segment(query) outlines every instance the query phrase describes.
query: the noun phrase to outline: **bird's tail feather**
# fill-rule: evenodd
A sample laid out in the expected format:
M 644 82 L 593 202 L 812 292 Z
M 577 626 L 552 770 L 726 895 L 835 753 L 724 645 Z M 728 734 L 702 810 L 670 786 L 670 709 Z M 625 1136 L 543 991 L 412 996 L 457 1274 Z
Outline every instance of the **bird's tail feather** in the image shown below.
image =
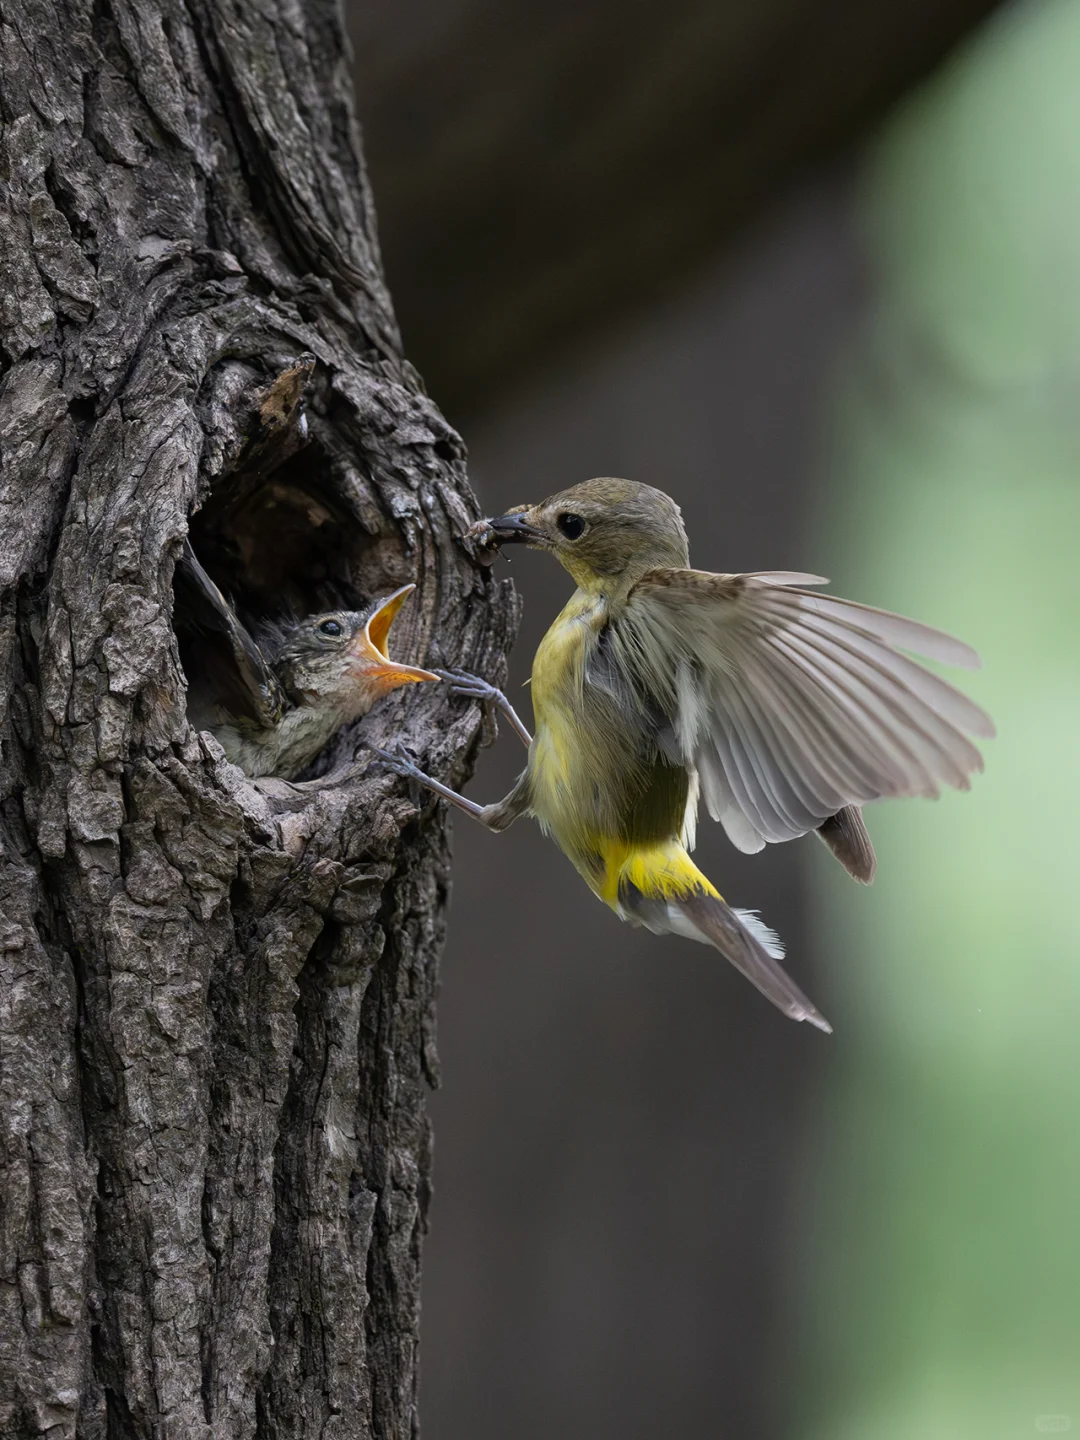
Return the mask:
M 819 826 L 816 832 L 852 877 L 862 883 L 871 884 L 876 870 L 876 859 L 873 845 L 858 806 L 846 806 Z
M 707 894 L 686 896 L 672 903 L 703 939 L 710 943 L 780 1010 L 794 1020 L 809 1022 L 826 1033 L 831 1033 L 832 1027 L 786 972 L 778 960 L 783 953 L 776 941 L 776 935 L 751 912 L 733 910 L 724 901 Z
M 657 933 L 673 933 L 712 945 L 776 1006 L 792 1019 L 807 1021 L 829 1034 L 831 1026 L 780 965 L 784 950 L 776 934 L 754 912 L 732 909 L 717 893 L 681 848 L 669 847 L 655 855 L 639 852 L 620 868 L 616 907 L 620 913 Z

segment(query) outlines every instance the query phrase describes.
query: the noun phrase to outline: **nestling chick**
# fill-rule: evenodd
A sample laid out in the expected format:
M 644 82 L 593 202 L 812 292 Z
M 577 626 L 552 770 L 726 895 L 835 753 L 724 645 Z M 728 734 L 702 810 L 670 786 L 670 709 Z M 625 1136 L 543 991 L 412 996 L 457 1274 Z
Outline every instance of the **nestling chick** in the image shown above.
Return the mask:
M 193 628 L 228 643 L 228 665 L 217 654 L 214 676 L 189 676 L 189 680 L 210 679 L 209 686 L 192 683 L 188 706 L 190 723 L 215 735 L 229 759 L 252 777 L 271 775 L 292 778 L 304 771 L 340 727 L 365 715 L 379 698 L 402 685 L 441 679 L 435 673 L 390 660 L 386 643 L 394 617 L 416 586 L 409 584 L 360 611 L 332 611 L 262 628 L 255 642 L 187 545 L 178 571 Z

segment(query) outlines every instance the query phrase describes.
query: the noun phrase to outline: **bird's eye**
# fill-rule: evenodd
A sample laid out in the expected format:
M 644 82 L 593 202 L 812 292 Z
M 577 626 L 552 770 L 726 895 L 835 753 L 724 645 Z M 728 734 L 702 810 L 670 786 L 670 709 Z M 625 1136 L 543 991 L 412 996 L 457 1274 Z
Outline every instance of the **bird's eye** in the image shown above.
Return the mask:
M 564 512 L 557 517 L 556 524 L 561 533 L 569 540 L 575 540 L 583 534 L 586 528 L 586 522 L 579 514 Z
M 323 634 L 329 636 L 339 636 L 342 632 L 342 625 L 336 620 L 329 619 L 322 622 L 319 626 L 319 631 Z

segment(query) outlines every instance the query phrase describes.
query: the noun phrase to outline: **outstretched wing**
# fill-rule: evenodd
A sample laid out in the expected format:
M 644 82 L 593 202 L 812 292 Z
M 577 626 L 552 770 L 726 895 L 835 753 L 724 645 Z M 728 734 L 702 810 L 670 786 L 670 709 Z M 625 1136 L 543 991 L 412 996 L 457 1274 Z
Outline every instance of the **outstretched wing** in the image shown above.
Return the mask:
M 203 729 L 226 716 L 267 728 L 279 719 L 284 707 L 284 695 L 261 650 L 196 557 L 189 541 L 185 540 L 175 575 L 177 625 L 190 637 L 185 663 L 192 692 L 188 707 L 196 711 L 193 721 Z
M 688 570 L 656 570 L 648 573 L 634 586 L 613 638 L 637 685 L 657 702 L 669 718 L 680 757 L 697 771 L 706 805 L 739 849 L 748 852 L 810 832 L 844 807 L 887 796 L 937 796 L 942 786 L 967 789 L 971 773 L 982 769 L 982 757 L 968 737 L 994 735 L 990 717 L 954 687 L 901 652 L 909 650 L 938 661 L 973 668 L 980 664 L 974 651 L 956 639 L 910 619 L 804 588 L 825 583 L 820 577 L 782 572 L 724 575 Z

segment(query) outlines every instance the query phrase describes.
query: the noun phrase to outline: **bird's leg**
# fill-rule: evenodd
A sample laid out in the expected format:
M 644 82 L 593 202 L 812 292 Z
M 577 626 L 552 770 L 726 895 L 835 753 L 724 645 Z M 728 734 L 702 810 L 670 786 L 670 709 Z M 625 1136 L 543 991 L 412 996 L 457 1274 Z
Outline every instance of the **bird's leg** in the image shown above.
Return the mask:
M 526 809 L 526 776 L 521 777 L 511 792 L 502 800 L 483 807 L 423 772 L 399 742 L 394 751 L 389 751 L 370 745 L 366 748 L 398 774 L 425 787 L 496 833 L 506 829 Z
M 527 748 L 532 742 L 532 736 L 505 695 L 501 690 L 480 678 L 464 671 L 433 670 L 432 672 L 448 683 L 452 693 L 477 700 L 488 710 L 494 709 L 501 712 Z

